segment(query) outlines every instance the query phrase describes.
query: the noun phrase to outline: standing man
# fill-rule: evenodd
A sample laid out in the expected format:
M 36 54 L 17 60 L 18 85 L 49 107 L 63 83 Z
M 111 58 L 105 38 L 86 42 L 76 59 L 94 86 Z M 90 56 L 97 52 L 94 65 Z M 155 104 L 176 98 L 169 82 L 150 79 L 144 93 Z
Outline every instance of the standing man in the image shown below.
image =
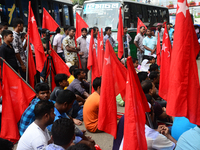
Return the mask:
M 57 33 L 54 38 L 53 43 L 53 48 L 55 52 L 59 55 L 64 62 L 65 62 L 64 51 L 62 49 L 62 41 L 61 43 L 62 39 L 62 35 L 60 33 L 60 29 L 59 26 L 56 30 L 56 34 Z
M 77 44 L 78 44 L 80 48 L 80 52 L 79 53 L 81 61 L 82 67 L 82 68 L 87 75 L 88 70 L 87 69 L 87 63 L 88 55 L 87 44 L 86 40 L 87 36 L 87 30 L 86 28 L 82 28 L 81 30 L 81 34 L 83 34 L 78 38 L 77 39 Z
M 158 37 L 158 33 L 159 31 L 160 39 L 161 44 L 163 40 L 164 28 L 162 28 L 162 24 L 160 23 L 157 24 L 157 29 L 155 33 L 156 39 Z
M 100 30 L 96 27 L 94 27 L 91 29 L 90 27 L 89 32 L 89 36 L 88 34 L 86 40 L 88 53 L 89 55 L 89 48 L 91 35 L 91 31 L 93 28 L 93 34 L 94 42 L 96 50 L 96 55 L 97 53 L 97 35 L 99 31 Z
M 155 58 L 156 56 L 155 51 L 156 53 L 157 43 L 157 39 L 155 37 L 151 36 L 151 30 L 149 29 L 147 29 L 146 35 L 147 35 L 143 40 L 143 45 L 145 49 L 144 50 L 144 59 L 149 59 L 149 56 L 153 56 Z
M 23 30 L 23 27 L 24 23 L 22 19 L 18 18 L 14 18 L 13 21 L 13 25 L 14 29 L 13 34 L 14 39 L 12 43 L 14 49 L 18 64 L 20 73 L 22 77 L 22 78 L 26 80 L 26 70 L 27 58 L 24 51 L 26 49 L 27 43 L 26 43 L 23 48 L 23 44 L 21 38 L 20 32 L 24 31 Z
M 3 39 L 2 35 L 1 35 L 3 30 L 8 30 L 8 24 L 4 22 L 3 22 L 1 23 L 0 24 L 0 47 L 3 43 Z
M 144 34 L 145 32 L 145 28 L 146 27 L 142 26 L 140 28 L 140 33 L 139 33 L 135 36 L 134 43 L 137 48 L 137 54 L 138 62 L 140 65 L 143 59 L 144 49 L 143 43 L 143 39 L 145 38 Z
M 64 38 L 62 44 L 63 42 L 63 46 L 65 58 L 66 63 L 71 63 L 71 65 L 77 65 L 78 67 L 78 60 L 77 53 L 79 52 L 80 48 L 78 47 L 76 47 L 74 37 L 76 29 L 73 27 L 71 27 L 67 30 L 69 30 L 69 35 Z
M 123 40 L 124 44 L 125 58 L 129 57 L 127 56 L 129 55 L 130 57 L 130 50 L 129 43 L 132 39 L 128 33 L 127 34 L 128 28 L 126 27 L 123 28 L 124 32 L 124 35 Z M 122 55 L 122 57 L 123 57 L 123 56 Z
M 103 39 L 104 43 L 104 47 L 106 44 L 106 40 L 109 39 L 110 43 L 114 49 L 115 46 L 115 42 L 113 38 L 111 36 L 112 31 L 111 33 L 111 27 L 106 27 L 105 30 L 106 35 L 105 35 Z

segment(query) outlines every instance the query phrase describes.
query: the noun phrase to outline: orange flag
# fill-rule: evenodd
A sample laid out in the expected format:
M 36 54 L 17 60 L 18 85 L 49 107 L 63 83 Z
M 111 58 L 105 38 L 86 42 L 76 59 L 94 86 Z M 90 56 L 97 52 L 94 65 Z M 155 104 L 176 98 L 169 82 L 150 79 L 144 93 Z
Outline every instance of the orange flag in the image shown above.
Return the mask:
M 120 6 L 119 12 L 119 16 L 118 31 L 117 35 L 118 45 L 118 58 L 120 58 L 121 59 L 123 55 L 124 51 L 123 44 L 123 39 L 124 33 L 123 29 L 124 31 L 123 27 L 123 23 L 121 11 L 121 7 Z
M 147 28 L 144 24 L 139 18 L 138 16 L 137 29 L 137 34 L 140 33 L 140 27 L 143 26 L 144 26 L 146 31 Z
M 2 92 L 2 113 L 1 126 L 1 130 L 0 137 L 9 140 L 13 142 L 17 142 L 18 141 L 20 137 L 17 123 L 20 121 L 21 116 L 31 101 L 36 95 L 34 91 L 23 81 L 21 77 L 20 77 L 5 63 L 3 63 L 3 79 L 2 83 L 3 87 Z
M 147 146 L 145 134 L 145 127 L 146 119 L 145 112 L 150 112 L 149 106 L 147 102 L 147 100 L 143 91 L 138 77 L 134 69 L 133 63 L 131 57 L 128 57 L 127 62 L 128 71 L 127 73 L 126 92 L 126 103 L 125 107 L 124 124 L 124 139 L 123 150 L 128 150 L 132 149 L 137 150 L 143 150 L 147 149 Z
M 158 31 L 157 45 L 156 56 L 157 54 L 157 64 L 159 67 L 161 63 L 160 50 L 161 52 L 160 40 L 160 36 Z
M 172 116 L 176 116 L 178 117 L 183 116 L 189 119 L 190 122 L 195 124 L 200 125 L 200 92 L 199 79 L 197 65 L 196 61 L 196 57 L 199 51 L 199 45 L 189 10 L 189 7 L 186 0 L 178 0 L 177 7 L 174 37 L 173 48 L 171 58 L 171 62 L 169 76 L 169 84 L 167 102 L 167 106 L 166 111 L 168 115 Z

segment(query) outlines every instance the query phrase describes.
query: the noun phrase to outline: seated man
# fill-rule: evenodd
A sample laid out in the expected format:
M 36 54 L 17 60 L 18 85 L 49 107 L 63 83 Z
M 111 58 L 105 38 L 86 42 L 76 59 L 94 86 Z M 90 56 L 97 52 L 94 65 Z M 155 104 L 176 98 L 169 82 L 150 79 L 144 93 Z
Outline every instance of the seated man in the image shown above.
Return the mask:
M 75 94 L 79 94 L 78 95 L 83 97 L 84 98 L 88 98 L 89 95 L 87 91 L 86 93 L 86 89 L 90 88 L 89 87 L 89 84 L 87 82 L 83 81 L 85 78 L 85 74 L 83 70 L 81 69 L 76 69 L 74 73 L 74 76 L 75 78 L 71 84 L 69 85 L 67 89 L 75 93 Z
M 21 137 L 22 135 L 29 125 L 35 120 L 34 109 L 36 104 L 41 100 L 47 100 L 52 101 L 50 100 L 49 99 L 49 87 L 47 83 L 40 83 L 36 84 L 35 88 L 36 94 L 36 98 L 32 100 L 31 104 L 28 107 L 24 112 L 22 115 L 19 126 L 19 130 Z
M 176 148 L 175 150 L 199 150 L 200 148 L 200 141 L 199 143 L 200 137 L 200 126 L 197 126 L 185 132 L 179 137 Z
M 148 75 L 148 73 L 146 72 L 140 72 L 137 74 L 140 81 L 140 83 L 145 80 L 149 80 Z
M 55 116 L 54 111 L 54 105 L 52 102 L 46 101 L 39 101 L 36 105 L 34 109 L 35 119 L 35 121 L 29 126 L 21 137 L 18 143 L 17 150 L 40 150 L 45 149 L 45 148 L 48 144 L 50 141 L 50 137 L 48 133 L 48 131 L 46 127 L 50 124 L 52 124 Z
M 90 132 L 98 132 L 99 130 L 97 129 L 98 121 L 98 114 L 99 106 L 101 86 L 101 79 L 102 78 L 98 77 L 94 79 L 93 83 L 93 87 L 95 91 L 95 92 L 92 93 L 87 99 L 84 105 L 83 110 L 83 118 L 86 129 Z
M 51 132 L 52 134 L 52 139 L 54 142 L 54 143 L 47 146 L 46 149 L 46 150 L 59 149 L 61 150 L 66 149 L 70 146 L 73 141 L 73 140 L 75 137 L 74 128 L 75 128 L 74 124 L 72 120 L 67 118 L 62 118 L 57 120 L 53 123 L 53 124 Z
M 77 68 L 78 70 L 78 66 L 74 65 L 70 67 L 69 70 L 70 74 L 71 74 L 69 78 L 68 79 L 69 84 L 71 84 L 75 78 L 74 77 L 74 72 Z
M 68 90 L 64 90 L 60 92 L 56 100 L 55 106 L 54 108 L 54 112 L 56 116 L 55 117 L 54 121 L 55 121 L 62 118 L 68 118 L 69 120 L 69 116 L 67 116 L 66 112 L 68 112 L 72 106 L 74 102 L 74 101 L 76 98 L 75 94 L 72 91 Z M 94 141 L 87 138 L 85 136 L 81 130 L 76 126 L 75 127 L 75 140 L 72 142 L 76 144 L 79 143 L 84 143 L 89 145 L 93 145 L 94 147 Z M 52 130 L 52 124 L 48 126 L 47 128 L 50 132 Z

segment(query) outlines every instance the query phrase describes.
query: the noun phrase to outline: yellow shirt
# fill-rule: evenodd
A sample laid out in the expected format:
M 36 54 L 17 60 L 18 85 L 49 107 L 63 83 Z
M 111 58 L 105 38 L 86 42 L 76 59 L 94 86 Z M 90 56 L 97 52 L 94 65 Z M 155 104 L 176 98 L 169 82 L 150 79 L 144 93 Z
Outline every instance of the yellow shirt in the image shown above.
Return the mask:
M 69 82 L 69 86 L 73 81 L 75 79 L 73 75 L 70 75 L 70 76 L 67 81 Z M 68 88 L 66 87 L 63 89 L 66 90 Z

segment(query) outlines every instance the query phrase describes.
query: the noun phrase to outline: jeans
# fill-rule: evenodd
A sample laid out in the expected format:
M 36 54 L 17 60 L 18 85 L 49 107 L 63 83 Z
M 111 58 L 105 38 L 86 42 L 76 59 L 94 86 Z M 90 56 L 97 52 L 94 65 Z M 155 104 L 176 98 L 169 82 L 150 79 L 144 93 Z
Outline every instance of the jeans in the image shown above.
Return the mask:
M 137 53 L 138 63 L 141 64 L 143 59 L 143 53 L 142 53 L 139 51 L 137 51 Z
M 67 114 L 73 118 L 77 119 L 82 121 L 83 119 L 83 106 L 79 106 L 79 105 L 77 101 L 78 100 L 75 100 L 72 107 L 67 113 Z

